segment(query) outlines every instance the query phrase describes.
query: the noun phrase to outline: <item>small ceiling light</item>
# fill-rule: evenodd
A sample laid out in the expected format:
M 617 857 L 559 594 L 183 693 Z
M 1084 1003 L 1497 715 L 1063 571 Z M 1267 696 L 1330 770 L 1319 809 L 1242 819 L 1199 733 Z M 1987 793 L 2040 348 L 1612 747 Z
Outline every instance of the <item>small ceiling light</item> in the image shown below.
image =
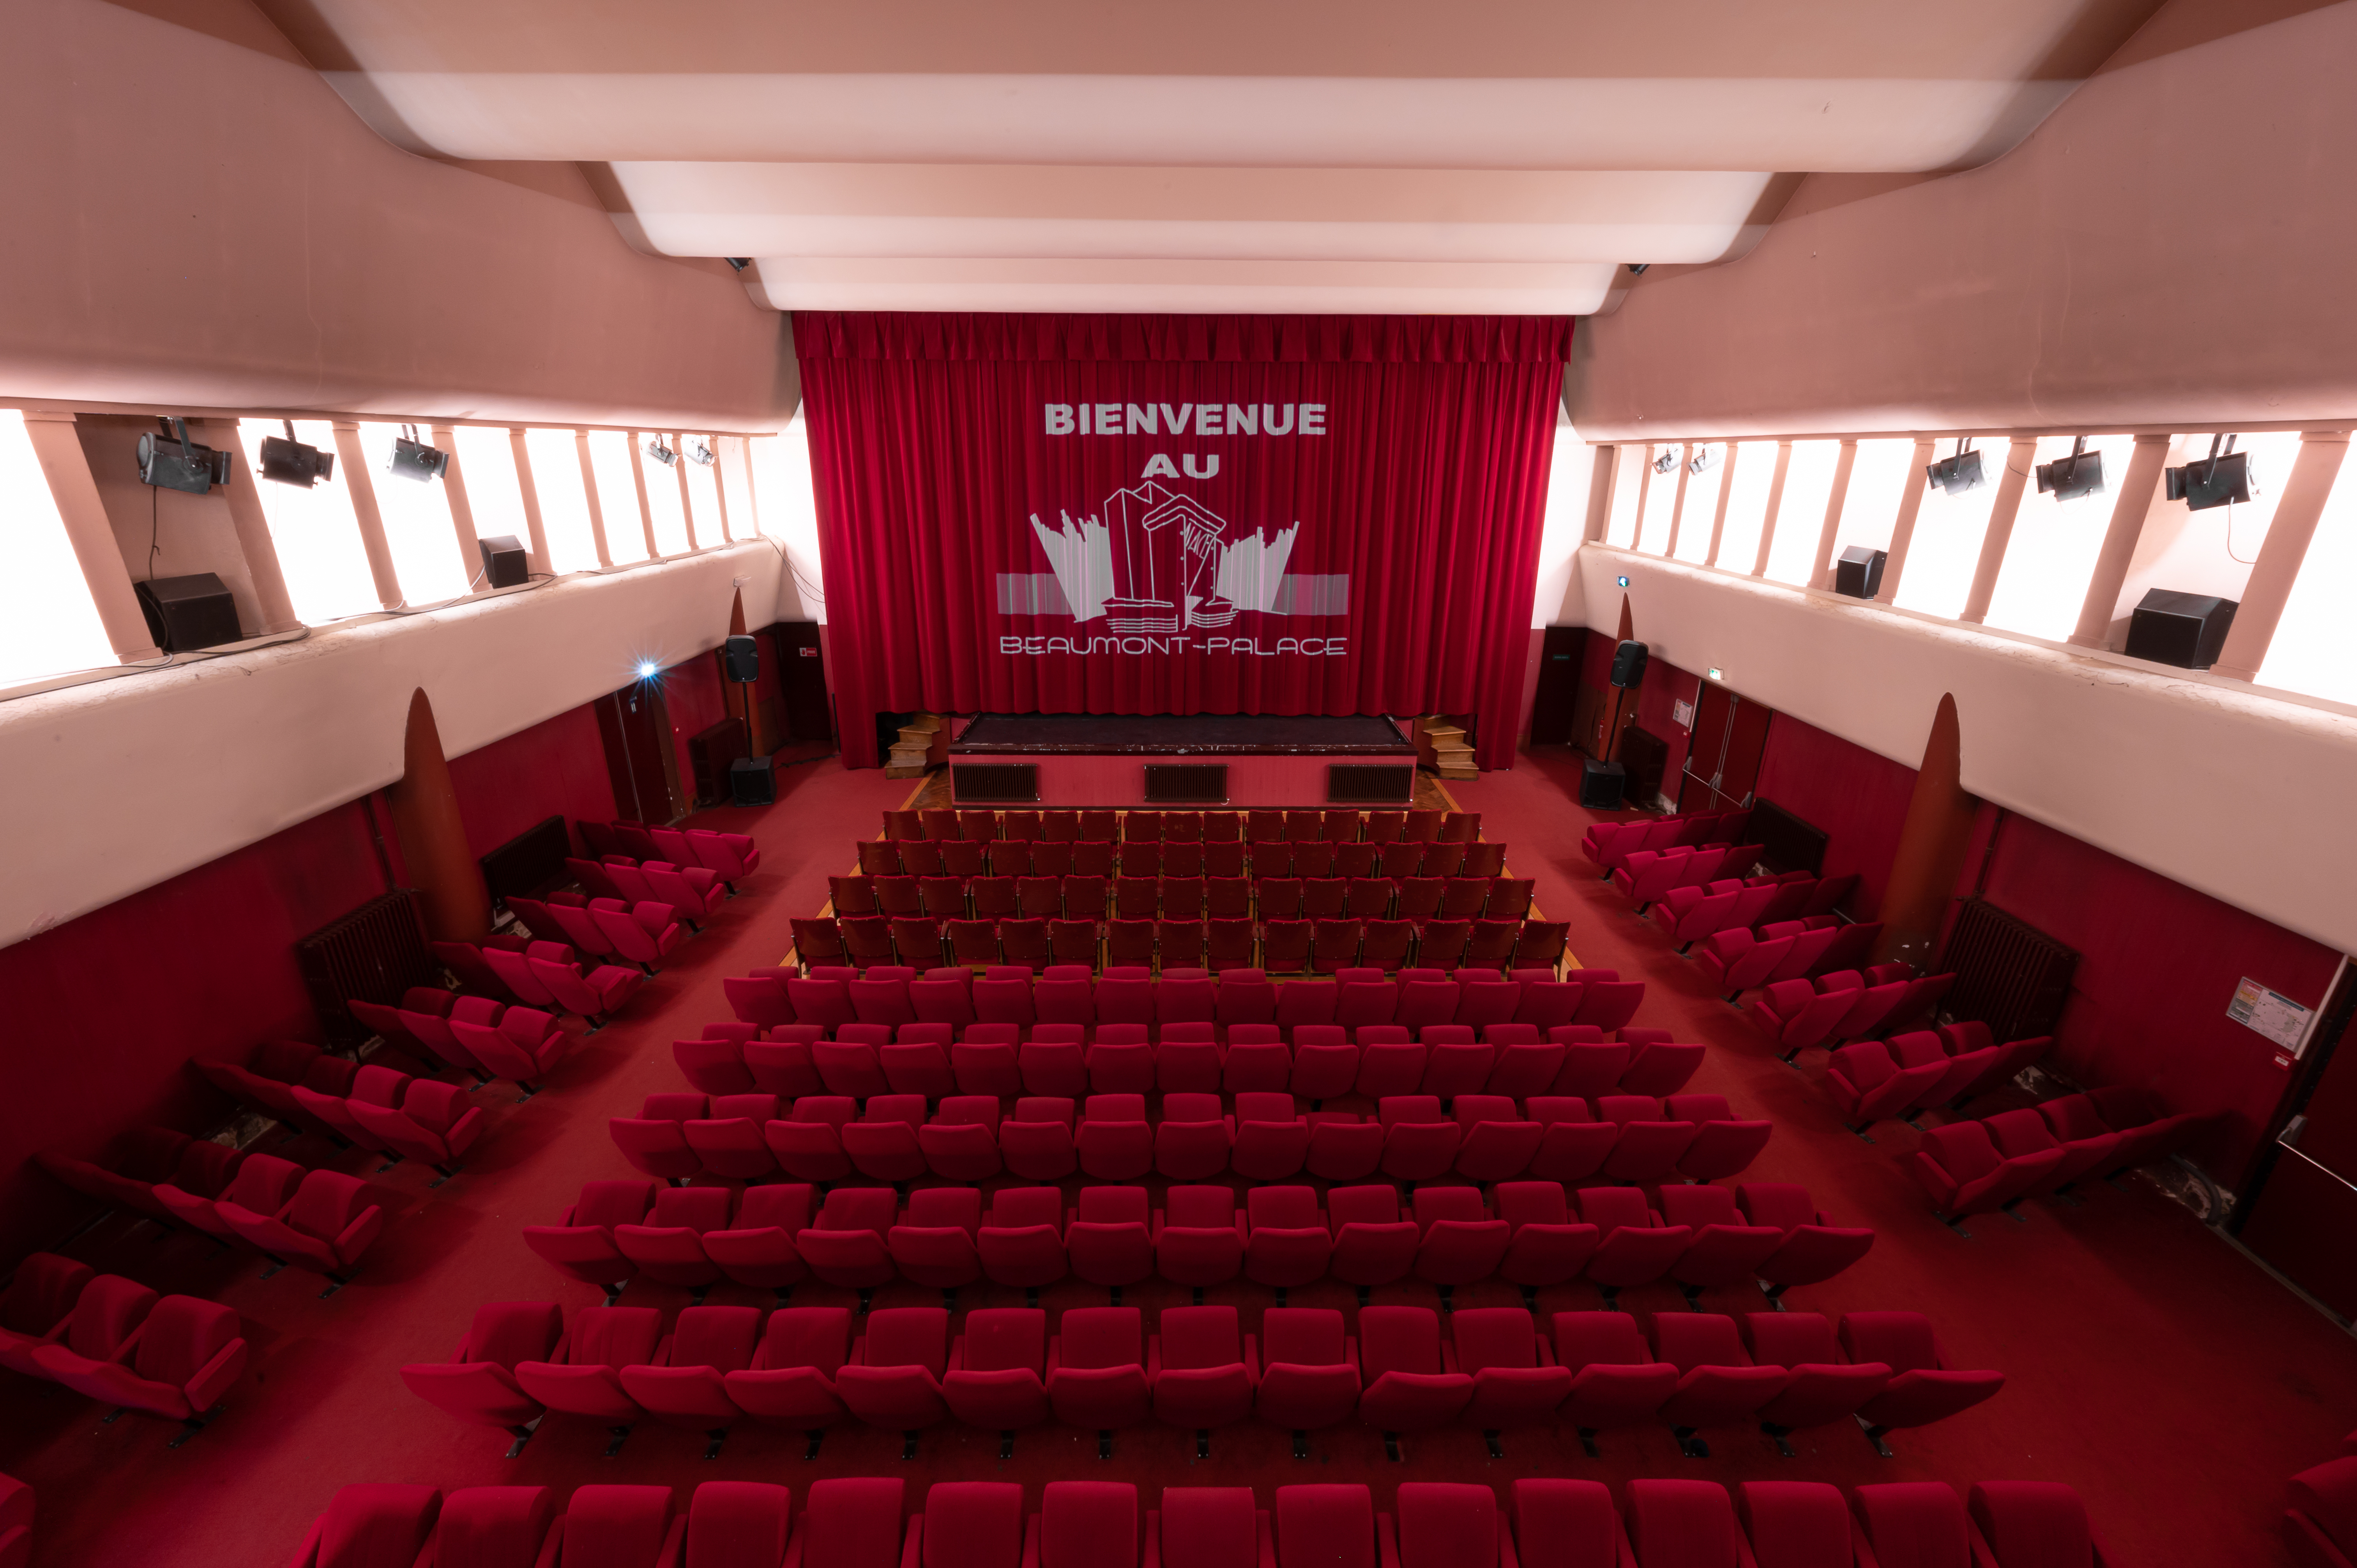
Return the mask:
M 723 258 L 734 271 L 740 273 L 747 269 L 751 263 L 750 258 L 732 257 Z
M 419 441 L 414 424 L 404 424 L 402 436 L 396 439 L 386 467 L 387 474 L 423 483 L 445 475 L 450 456 Z
M 1717 450 L 1711 446 L 1705 446 L 1695 449 L 1694 456 L 1688 461 L 1686 467 L 1691 475 L 1699 476 L 1710 470 L 1717 463 Z
M 160 433 L 142 434 L 137 445 L 139 476 L 143 484 L 200 495 L 207 493 L 212 486 L 228 484 L 230 474 L 230 454 L 190 441 L 184 419 L 157 417 Z
M 1980 487 L 1984 481 L 1981 456 L 1965 438 L 1957 438 L 1957 451 L 1948 458 L 1936 461 L 1927 466 L 1926 471 L 1929 483 L 1943 489 L 1946 494 L 1953 497 Z
M 2071 456 L 2036 466 L 2037 487 L 2040 493 L 2053 493 L 2059 502 L 2105 491 L 2100 452 L 2086 453 L 2086 436 L 2076 436 Z
M 2165 469 L 2167 499 L 2184 501 L 2190 511 L 2254 499 L 2261 493 L 2260 483 L 2249 453 L 2235 453 L 2236 435 L 2223 435 L 2224 452 L 2220 451 L 2221 436 L 2213 435 L 2208 461 Z
M 260 446 L 261 477 L 273 481 L 309 489 L 332 477 L 334 456 L 296 439 L 291 420 L 282 420 L 285 435 L 265 437 Z
M 666 467 L 675 464 L 678 455 L 675 451 L 663 445 L 660 436 L 651 436 L 646 443 L 644 448 L 645 455 Z
M 691 460 L 700 466 L 710 467 L 716 463 L 716 456 L 709 443 L 700 435 L 688 449 L 686 454 Z
M 654 660 L 641 659 L 636 665 L 637 678 L 642 682 L 652 681 L 660 672 L 660 665 Z
M 1674 449 L 1665 449 L 1654 460 L 1652 464 L 1653 472 L 1660 475 L 1666 475 L 1674 471 L 1679 461 L 1678 455 Z

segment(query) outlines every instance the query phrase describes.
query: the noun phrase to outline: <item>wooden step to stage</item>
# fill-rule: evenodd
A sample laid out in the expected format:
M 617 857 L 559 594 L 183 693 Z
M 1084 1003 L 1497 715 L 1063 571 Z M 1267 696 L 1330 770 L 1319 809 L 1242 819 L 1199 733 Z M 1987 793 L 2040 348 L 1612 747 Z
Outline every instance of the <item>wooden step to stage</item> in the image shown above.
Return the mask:
M 1415 736 L 1423 760 L 1443 779 L 1468 779 L 1479 777 L 1471 746 L 1466 740 L 1464 728 L 1444 714 L 1420 715 L 1415 722 Z
M 901 727 L 887 758 L 886 778 L 898 779 L 922 777 L 936 759 L 947 722 L 940 714 L 920 714 Z

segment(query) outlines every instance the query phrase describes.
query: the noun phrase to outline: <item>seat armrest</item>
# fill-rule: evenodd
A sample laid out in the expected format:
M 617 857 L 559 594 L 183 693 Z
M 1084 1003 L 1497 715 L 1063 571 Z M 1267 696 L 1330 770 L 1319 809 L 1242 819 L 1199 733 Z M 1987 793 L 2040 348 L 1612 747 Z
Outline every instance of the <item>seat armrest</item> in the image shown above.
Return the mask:
M 192 1411 L 201 1412 L 210 1408 L 242 1373 L 247 1358 L 247 1342 L 241 1337 L 229 1341 L 188 1382 L 183 1391 Z
M 335 1249 L 340 1261 L 348 1266 L 373 1242 L 382 1229 L 382 1211 L 380 1206 L 372 1205 L 361 1211 L 335 1240 Z
M 919 1568 L 921 1561 L 921 1538 L 924 1517 L 921 1511 L 909 1517 L 901 1555 L 901 1568 Z
M 1025 1533 L 1021 1568 L 1039 1568 L 1041 1530 L 1040 1514 L 1031 1513 L 1028 1517 Z M 799 1568 L 798 1564 L 790 1559 L 783 1568 Z M 1052 1370 L 1053 1365 L 1052 1359 L 1049 1364 Z
M 1401 1568 L 1394 1533 L 1392 1515 L 1379 1512 L 1376 1516 L 1375 1525 L 1381 1568 Z
M 1145 1534 L 1142 1563 L 1142 1568 L 1162 1568 L 1159 1538 L 1161 1514 L 1158 1509 L 1148 1509 L 1145 1515 Z

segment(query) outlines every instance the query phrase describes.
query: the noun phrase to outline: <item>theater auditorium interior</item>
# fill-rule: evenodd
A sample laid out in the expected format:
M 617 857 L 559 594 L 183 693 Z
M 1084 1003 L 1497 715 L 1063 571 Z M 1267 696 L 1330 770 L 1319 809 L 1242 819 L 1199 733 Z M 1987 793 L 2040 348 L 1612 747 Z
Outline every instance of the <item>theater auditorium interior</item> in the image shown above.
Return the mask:
M 44 0 L 9 7 L 0 388 L 0 1568 L 2348 1568 L 2357 1558 L 2357 0 L 1815 0 L 1141 6 L 738 0 Z

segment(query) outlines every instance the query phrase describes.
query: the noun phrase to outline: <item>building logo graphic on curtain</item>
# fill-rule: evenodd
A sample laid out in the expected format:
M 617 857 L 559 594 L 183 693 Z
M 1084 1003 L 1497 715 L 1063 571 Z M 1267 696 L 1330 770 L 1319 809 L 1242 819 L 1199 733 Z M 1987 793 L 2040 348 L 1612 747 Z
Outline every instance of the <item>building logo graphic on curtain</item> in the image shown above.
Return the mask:
M 1245 612 L 1285 616 L 1347 614 L 1349 598 L 1348 575 L 1294 575 L 1286 569 L 1301 526 L 1297 521 L 1269 533 L 1232 523 L 1197 499 L 1149 480 L 1109 497 L 1098 514 L 1075 520 L 1066 511 L 1053 529 L 1033 514 L 1029 526 L 1053 571 L 1047 574 L 1000 574 L 997 606 L 1002 615 L 1068 616 L 1083 624 L 1102 619 L 1103 630 L 1121 638 L 1164 638 L 1187 631 L 1226 631 Z M 1243 648 L 1249 639 L 1220 639 Z

